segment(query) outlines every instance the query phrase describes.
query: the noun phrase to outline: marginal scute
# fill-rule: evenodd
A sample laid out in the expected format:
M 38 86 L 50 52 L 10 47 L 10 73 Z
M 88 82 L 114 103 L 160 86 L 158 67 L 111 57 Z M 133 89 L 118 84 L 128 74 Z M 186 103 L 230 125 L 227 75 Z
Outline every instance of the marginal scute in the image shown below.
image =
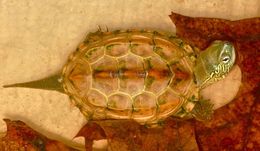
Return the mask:
M 102 45 L 109 46 L 107 45 L 118 43 L 126 43 L 124 44 L 128 43 L 127 35 L 124 33 L 113 34 L 112 32 L 109 32 L 105 34 L 107 36 L 103 37 L 103 40 L 101 41 Z
M 69 73 L 69 76 L 68 74 L 70 84 L 74 87 L 80 96 L 84 96 L 87 93 L 91 86 L 91 82 L 92 78 L 89 64 L 81 60 L 78 60 L 78 62 L 74 62 L 74 64 L 72 64 L 72 69 Z
M 117 93 L 115 94 L 114 94 L 110 96 L 109 95 L 108 102 L 108 107 L 109 109 L 122 110 L 131 109 L 132 107 L 132 102 L 130 97 L 122 93 Z
M 164 116 L 168 115 L 176 110 L 176 108 L 177 108 L 182 104 L 181 101 L 182 100 L 179 95 L 175 93 L 169 88 L 167 88 L 167 90 L 161 94 L 158 98 L 157 102 L 159 106 L 159 108 L 158 112 L 159 116 Z
M 154 94 L 146 92 L 143 93 L 138 95 L 134 98 L 133 103 L 133 111 L 132 116 L 135 118 L 141 118 L 153 116 L 156 112 L 157 107 L 156 102 L 156 96 Z
M 188 55 L 195 55 L 194 52 L 193 48 L 189 45 L 187 44 L 183 44 L 183 47 L 182 47 L 186 52 Z
M 152 39 L 142 36 L 133 36 L 131 39 L 131 45 L 130 50 L 132 53 L 137 55 L 141 57 L 147 57 L 152 56 L 154 55 L 153 48 L 153 44 Z
M 155 53 L 164 59 L 168 61 L 175 60 L 181 58 L 183 55 L 184 57 L 184 52 L 179 46 L 174 43 L 171 42 L 164 39 L 159 38 L 155 38 L 154 40 L 154 44 L 155 44 L 153 49 Z
M 116 93 L 110 96 L 109 95 L 107 106 L 107 111 L 106 111 L 108 116 L 112 118 L 117 118 L 119 119 L 124 118 L 122 119 L 129 118 L 131 116 L 132 110 L 132 99 L 128 96 L 122 93 Z
M 96 90 L 92 89 L 87 93 L 86 97 L 88 102 L 95 106 L 102 107 L 106 108 L 107 104 L 107 100 L 105 96 L 100 92 Z

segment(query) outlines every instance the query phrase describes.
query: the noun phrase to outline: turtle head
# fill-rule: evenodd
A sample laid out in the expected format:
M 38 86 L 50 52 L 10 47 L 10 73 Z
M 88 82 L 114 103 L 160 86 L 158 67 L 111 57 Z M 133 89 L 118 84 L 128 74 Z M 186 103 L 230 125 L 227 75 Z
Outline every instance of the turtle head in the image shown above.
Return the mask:
M 229 42 L 225 41 L 221 41 L 217 40 L 212 43 L 207 49 L 200 53 L 196 61 L 196 63 L 194 68 L 194 72 L 197 84 L 200 87 L 204 87 L 208 85 L 225 77 L 226 74 L 228 73 L 235 62 L 235 50 L 233 44 Z

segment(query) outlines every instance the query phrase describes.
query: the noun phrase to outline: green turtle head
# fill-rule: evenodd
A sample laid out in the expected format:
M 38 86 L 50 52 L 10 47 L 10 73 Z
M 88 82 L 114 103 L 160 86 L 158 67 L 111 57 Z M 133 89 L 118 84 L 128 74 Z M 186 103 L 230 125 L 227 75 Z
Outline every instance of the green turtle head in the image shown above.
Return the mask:
M 207 49 L 200 53 L 196 61 L 196 64 L 194 68 L 194 74 L 196 79 L 197 85 L 201 87 L 212 83 L 225 77 L 226 74 L 228 73 L 235 62 L 235 50 L 233 44 L 229 42 L 225 41 L 221 41 L 217 40 L 212 43 Z

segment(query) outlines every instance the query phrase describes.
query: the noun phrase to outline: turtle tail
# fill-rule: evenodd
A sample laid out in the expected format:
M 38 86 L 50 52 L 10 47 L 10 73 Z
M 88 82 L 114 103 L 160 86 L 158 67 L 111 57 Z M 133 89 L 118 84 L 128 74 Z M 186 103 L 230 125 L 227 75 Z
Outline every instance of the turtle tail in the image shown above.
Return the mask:
M 65 93 L 65 92 L 62 86 L 62 79 L 60 75 L 58 74 L 56 75 L 55 75 L 42 79 L 34 81 L 26 82 L 22 83 L 18 83 L 7 85 L 2 86 L 5 88 L 16 87 L 20 87 L 29 88 L 40 89 L 56 91 L 63 93 Z

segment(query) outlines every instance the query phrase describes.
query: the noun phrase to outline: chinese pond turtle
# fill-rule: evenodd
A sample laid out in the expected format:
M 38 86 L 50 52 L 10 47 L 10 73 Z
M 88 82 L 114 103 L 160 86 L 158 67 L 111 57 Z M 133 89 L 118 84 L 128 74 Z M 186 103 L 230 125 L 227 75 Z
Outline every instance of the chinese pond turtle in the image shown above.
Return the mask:
M 133 119 L 141 123 L 153 123 L 162 120 L 171 115 L 181 117 L 194 117 L 200 120 L 205 120 L 209 119 L 213 109 L 213 104 L 208 100 L 203 99 L 200 95 L 200 90 L 205 87 L 225 77 L 232 67 L 235 61 L 235 51 L 233 46 L 230 42 L 224 41 L 215 41 L 205 50 L 200 52 L 195 48 L 189 45 L 176 36 L 171 34 L 161 32 L 140 30 L 142 31 L 133 30 L 121 31 L 108 32 L 97 31 L 97 32 L 88 34 L 84 41 L 70 57 L 61 74 L 56 75 L 40 80 L 31 82 L 8 85 L 3 87 L 26 87 L 55 90 L 68 94 L 73 102 L 88 119 Z

